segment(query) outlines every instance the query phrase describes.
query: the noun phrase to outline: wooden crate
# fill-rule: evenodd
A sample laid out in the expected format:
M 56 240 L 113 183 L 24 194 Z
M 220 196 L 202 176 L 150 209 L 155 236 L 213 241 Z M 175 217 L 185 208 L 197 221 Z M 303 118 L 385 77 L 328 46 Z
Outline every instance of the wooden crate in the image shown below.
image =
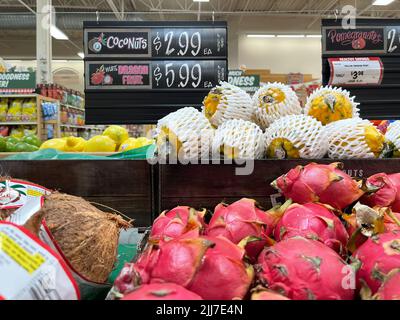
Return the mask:
M 243 197 L 254 198 L 265 208 L 270 208 L 275 201 L 283 201 L 277 196 L 277 191 L 270 186 L 271 182 L 294 167 L 299 164 L 304 165 L 312 161 L 304 160 L 256 160 L 254 164 L 254 170 L 251 175 L 235 175 L 235 165 L 224 164 L 216 165 L 159 165 L 159 189 L 157 209 L 159 211 L 171 208 L 177 205 L 187 205 L 199 208 L 213 209 L 219 202 L 224 201 L 230 203 Z M 365 178 L 380 171 L 389 173 L 400 172 L 400 159 L 373 160 L 352 160 L 342 161 L 346 172 L 356 178 Z M 332 163 L 332 159 L 314 160 L 319 163 Z
M 143 227 L 151 225 L 154 199 L 152 189 L 152 168 L 146 160 L 42 160 L 38 161 L 20 160 L 16 161 L 9 160 L 0 162 L 0 174 L 30 181 L 51 189 L 79 196 L 91 201 L 112 207 L 135 220 L 135 227 Z

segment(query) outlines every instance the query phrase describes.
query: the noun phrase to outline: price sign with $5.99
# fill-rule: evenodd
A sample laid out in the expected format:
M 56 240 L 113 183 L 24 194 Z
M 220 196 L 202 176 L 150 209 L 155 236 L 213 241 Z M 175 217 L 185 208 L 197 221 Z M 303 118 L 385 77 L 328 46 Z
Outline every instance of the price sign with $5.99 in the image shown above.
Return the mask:
M 205 89 L 212 88 L 213 86 L 221 81 L 225 81 L 226 67 L 226 61 L 210 60 L 193 60 L 189 61 L 175 60 L 169 61 L 152 61 L 152 85 L 153 89 Z

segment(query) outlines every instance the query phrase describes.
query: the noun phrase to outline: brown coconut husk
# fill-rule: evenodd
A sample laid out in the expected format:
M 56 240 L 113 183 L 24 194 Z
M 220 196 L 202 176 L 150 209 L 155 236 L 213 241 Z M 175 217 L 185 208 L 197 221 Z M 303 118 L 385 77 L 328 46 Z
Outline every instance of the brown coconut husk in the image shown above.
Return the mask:
M 120 228 L 127 228 L 131 226 L 130 222 L 125 221 L 121 216 L 101 211 L 85 200 L 79 197 L 59 193 L 55 192 L 45 197 L 44 205 L 41 211 L 44 213 L 46 223 L 63 254 L 75 271 L 91 281 L 99 283 L 105 283 L 112 270 L 117 258 L 117 251 Z

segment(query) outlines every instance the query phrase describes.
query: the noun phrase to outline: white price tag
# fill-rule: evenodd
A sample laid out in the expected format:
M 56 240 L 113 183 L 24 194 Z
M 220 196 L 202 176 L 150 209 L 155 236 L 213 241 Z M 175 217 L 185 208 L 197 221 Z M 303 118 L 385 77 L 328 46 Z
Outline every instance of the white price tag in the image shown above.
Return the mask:
M 330 66 L 330 74 L 329 85 L 380 85 L 383 77 L 383 65 L 381 59 L 377 57 L 354 57 L 352 58 L 330 58 L 328 59 Z

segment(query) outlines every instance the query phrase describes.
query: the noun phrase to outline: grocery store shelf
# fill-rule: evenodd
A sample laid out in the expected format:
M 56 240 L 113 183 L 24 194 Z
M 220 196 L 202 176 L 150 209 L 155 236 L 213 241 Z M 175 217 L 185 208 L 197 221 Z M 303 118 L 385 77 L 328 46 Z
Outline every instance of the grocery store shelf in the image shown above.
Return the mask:
M 102 130 L 99 128 L 94 127 L 96 126 L 90 125 L 76 125 L 64 124 L 59 125 L 62 127 L 71 128 L 83 129 L 92 130 Z
M 83 108 L 77 107 L 62 103 L 60 103 L 62 106 L 72 109 L 78 110 L 83 112 L 86 110 Z
M 35 98 L 39 95 L 35 94 L 0 94 L 0 98 Z
M 37 122 L 22 122 L 19 121 L 15 122 L 0 122 L 0 125 L 37 125 Z

